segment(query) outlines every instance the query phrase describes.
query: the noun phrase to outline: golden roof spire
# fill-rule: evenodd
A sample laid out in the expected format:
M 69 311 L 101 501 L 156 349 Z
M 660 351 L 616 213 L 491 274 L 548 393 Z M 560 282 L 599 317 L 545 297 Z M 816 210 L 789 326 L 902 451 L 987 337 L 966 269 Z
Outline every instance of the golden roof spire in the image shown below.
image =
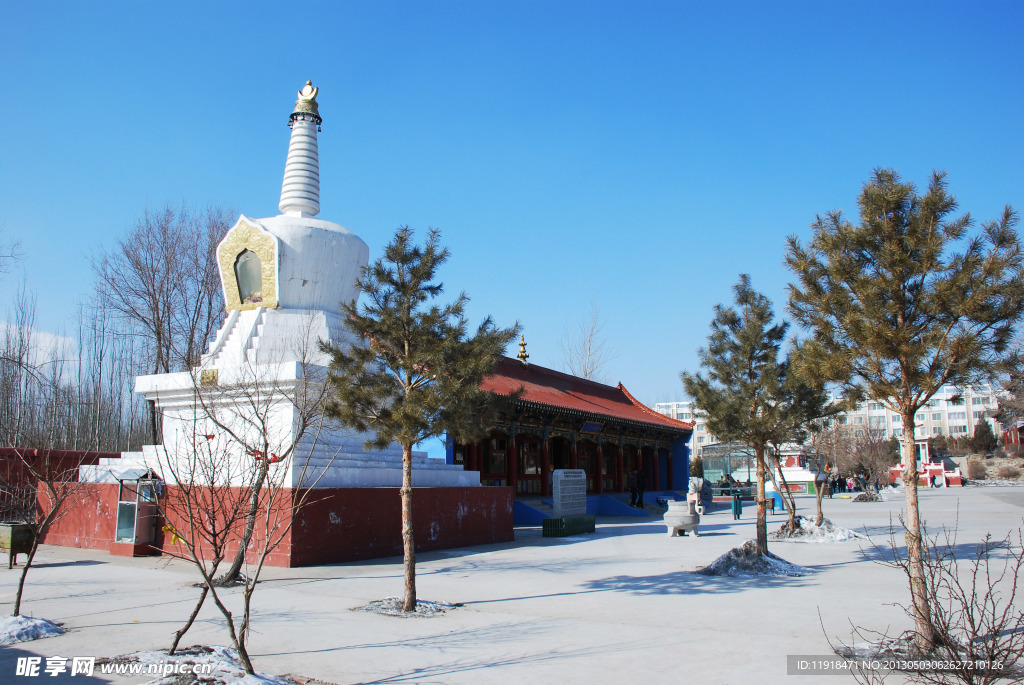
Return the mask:
M 521 339 L 519 343 L 520 350 L 517 357 L 523 364 L 527 364 L 527 359 L 529 358 L 529 354 L 526 351 L 526 344 L 525 339 L 523 335 L 521 335 Z

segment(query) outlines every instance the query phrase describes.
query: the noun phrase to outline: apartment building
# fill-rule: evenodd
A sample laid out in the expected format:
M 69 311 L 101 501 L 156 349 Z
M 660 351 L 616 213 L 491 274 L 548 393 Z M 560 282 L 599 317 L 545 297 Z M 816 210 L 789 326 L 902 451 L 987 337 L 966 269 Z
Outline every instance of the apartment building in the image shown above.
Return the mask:
M 998 407 L 997 388 L 990 385 L 978 385 L 964 388 L 945 386 L 915 416 L 915 440 L 924 440 L 941 434 L 956 439 L 971 438 L 979 421 L 987 421 L 997 436 L 1001 435 L 1001 427 L 992 417 Z M 902 437 L 904 431 L 901 417 L 876 401 L 869 401 L 838 417 L 838 422 L 853 426 L 856 431 L 862 426 L 865 433 L 869 430 L 881 438 Z M 717 437 L 708 432 L 705 420 L 701 412 L 694 407 L 692 401 L 656 403 L 654 409 L 660 413 L 676 419 L 696 422 L 690 447 L 694 455 L 700 456 L 704 446 L 718 443 Z

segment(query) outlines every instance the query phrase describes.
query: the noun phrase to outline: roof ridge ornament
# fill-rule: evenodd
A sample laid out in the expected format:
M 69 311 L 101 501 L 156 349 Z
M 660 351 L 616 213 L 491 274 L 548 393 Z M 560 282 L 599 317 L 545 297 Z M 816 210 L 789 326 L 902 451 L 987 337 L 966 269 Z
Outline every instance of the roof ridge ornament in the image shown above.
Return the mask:
M 526 344 L 525 340 L 524 335 L 521 335 L 521 339 L 519 343 L 520 350 L 517 357 L 524 365 L 528 365 L 527 359 L 529 358 L 529 354 L 526 351 Z

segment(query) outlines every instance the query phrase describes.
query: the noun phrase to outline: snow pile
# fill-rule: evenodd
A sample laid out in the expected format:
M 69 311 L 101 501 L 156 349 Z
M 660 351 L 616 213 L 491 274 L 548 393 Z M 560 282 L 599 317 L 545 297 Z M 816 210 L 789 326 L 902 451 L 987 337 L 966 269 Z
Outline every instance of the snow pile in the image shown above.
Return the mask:
M 988 487 L 1024 487 L 1024 481 L 1000 479 L 984 480 L 972 480 L 967 480 L 967 485 L 971 486 Z
M 280 677 L 257 672 L 255 675 L 246 675 L 234 649 L 222 646 L 197 645 L 184 649 L 179 649 L 173 657 L 162 651 L 146 651 L 105 659 L 97 659 L 97 664 L 141 664 L 145 667 L 152 665 L 167 669 L 166 664 L 174 664 L 187 667 L 178 669 L 178 673 L 148 681 L 146 685 L 190 685 L 194 684 L 211 685 L 296 685 L 297 681 L 288 677 Z M 193 669 L 200 664 L 213 666 L 209 669 Z M 198 674 L 193 670 L 201 670 Z
M 59 625 L 46 619 L 21 616 L 5 616 L 0 619 L 0 645 L 6 645 L 61 635 L 67 631 Z
M 758 555 L 756 541 L 750 539 L 740 547 L 735 548 L 721 556 L 708 566 L 697 570 L 697 574 L 708 576 L 751 577 L 776 576 L 802 576 L 811 573 L 811 569 L 792 564 L 769 552 L 762 555 Z
M 869 491 L 865 491 L 853 498 L 853 502 L 871 502 L 882 501 L 882 497 L 875 493 Z
M 905 497 L 905 493 L 901 492 L 895 487 L 888 487 L 878 490 L 878 496 L 881 501 L 892 501 L 901 499 Z
M 811 518 L 797 516 L 798 528 L 792 534 L 785 532 L 785 527 L 769 534 L 769 539 L 784 541 L 814 543 L 824 543 L 845 542 L 855 539 L 866 539 L 865 535 L 836 525 L 827 518 L 823 519 L 821 526 L 816 526 Z
M 403 617 L 430 617 L 442 614 L 459 607 L 463 604 L 443 602 L 434 602 L 422 600 L 417 600 L 416 609 L 412 612 L 406 612 L 402 610 L 404 599 L 399 597 L 389 597 L 382 600 L 374 601 L 362 607 L 358 607 L 352 610 L 373 613 L 381 615 Z

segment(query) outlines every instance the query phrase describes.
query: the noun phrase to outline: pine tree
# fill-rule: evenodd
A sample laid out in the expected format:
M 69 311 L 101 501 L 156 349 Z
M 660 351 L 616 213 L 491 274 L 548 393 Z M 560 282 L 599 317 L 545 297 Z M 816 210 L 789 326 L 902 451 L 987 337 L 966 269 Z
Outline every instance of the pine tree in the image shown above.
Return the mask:
M 807 421 L 823 414 L 826 399 L 823 389 L 800 384 L 791 376 L 789 361 L 778 357 L 788 328 L 785 322 L 775 323 L 771 301 L 751 288 L 749 275 L 743 274 L 734 289 L 736 307 L 732 308 L 716 305 L 707 347 L 697 352 L 706 375 L 682 373 L 681 378 L 687 392 L 697 407 L 706 412 L 708 431 L 724 442 L 739 441 L 750 447 L 755 453 L 757 473 L 757 546 L 760 554 L 767 552 L 767 527 L 765 502 L 766 452 L 770 445 L 791 441 Z
M 993 451 L 998 447 L 998 440 L 987 420 L 983 418 L 981 418 L 975 428 L 971 443 L 972 448 L 976 451 L 985 453 Z
M 448 259 L 449 251 L 439 246 L 440 231 L 430 230 L 425 246 L 414 245 L 412 231 L 407 227 L 398 229 L 383 258 L 363 270 L 359 280 L 365 302 L 345 304 L 346 326 L 363 343 L 346 348 L 323 345 L 331 357 L 329 381 L 333 395 L 326 413 L 359 431 L 373 431 L 376 437 L 366 442 L 366 449 L 382 449 L 396 441 L 403 450 L 402 529 L 405 570 L 404 612 L 416 610 L 414 533 L 413 528 L 412 447 L 421 441 L 446 433 L 459 443 L 476 439 L 489 430 L 503 399 L 479 389 L 482 379 L 491 373 L 508 343 L 518 334 L 519 324 L 507 329 L 497 329 L 489 316 L 469 338 L 464 311 L 468 298 L 463 292 L 453 303 L 441 307 L 429 303 L 443 292 L 443 284 L 433 282 L 437 269 Z
M 891 170 L 878 169 L 859 196 L 860 222 L 855 226 L 838 210 L 816 218 L 811 242 L 805 247 L 796 236 L 790 237 L 786 263 L 798 280 L 790 285 L 790 312 L 814 334 L 803 361 L 808 373 L 840 385 L 849 399 L 872 398 L 902 416 L 902 451 L 907 501 L 906 536 L 918 649 L 926 654 L 934 648 L 935 637 L 925 585 L 915 462 L 915 414 L 945 384 L 965 385 L 996 372 L 1006 361 L 1012 328 L 1024 310 L 1024 262 L 1015 226 L 1018 217 L 1008 205 L 999 220 L 986 223 L 980 236 L 967 236 L 972 222 L 969 215 L 953 218 L 957 200 L 947 193 L 945 174 L 936 172 L 923 196 Z

